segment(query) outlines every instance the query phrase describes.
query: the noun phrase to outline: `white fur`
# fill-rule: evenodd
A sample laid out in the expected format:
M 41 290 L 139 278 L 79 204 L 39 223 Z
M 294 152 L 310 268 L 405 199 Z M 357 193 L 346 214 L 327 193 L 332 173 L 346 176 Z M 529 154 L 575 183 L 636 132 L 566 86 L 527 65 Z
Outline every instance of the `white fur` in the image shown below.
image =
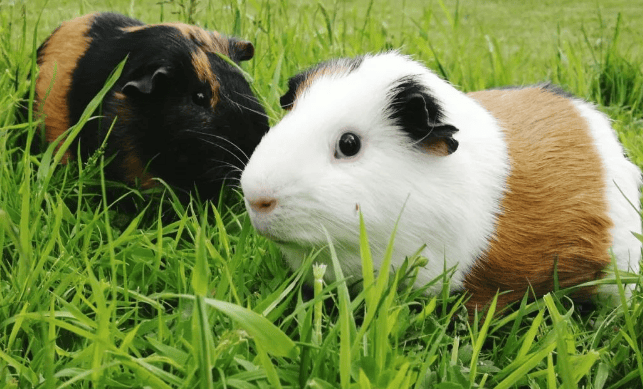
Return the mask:
M 421 286 L 442 274 L 445 263 L 448 268 L 458 266 L 451 284 L 456 289 L 461 289 L 464 276 L 479 254 L 485 250 L 494 231 L 495 214 L 502 198 L 509 167 L 508 155 L 502 131 L 495 119 L 476 102 L 408 57 L 391 52 L 365 58 L 360 67 L 350 73 L 319 76 L 297 99 L 294 107 L 263 139 L 255 151 L 242 175 L 241 182 L 249 214 L 256 229 L 277 242 L 292 268 L 299 267 L 305 255 L 327 243 L 322 225 L 333 239 L 345 275 L 361 279 L 361 261 L 359 251 L 359 217 L 356 206 L 363 212 L 376 268 L 378 268 L 395 221 L 401 213 L 393 258 L 393 267 L 399 266 L 405 258 L 426 243 L 423 253 L 430 261 L 417 278 L 416 286 Z M 412 148 L 412 143 L 385 115 L 388 90 L 394 81 L 409 75 L 419 75 L 444 110 L 445 116 L 442 121 L 459 129 L 454 137 L 459 143 L 458 151 L 448 156 L 437 156 Z M 621 150 L 606 119 L 585 103 L 577 102 L 577 106 L 589 121 L 611 177 L 622 183 L 621 188 L 637 205 L 639 180 L 637 168 L 617 155 Z M 615 251 L 619 257 L 619 267 L 639 269 L 640 245 L 630 238 L 629 230 L 641 231 L 637 214 L 627 210 L 610 188 L 610 214 L 615 220 Z M 362 137 L 362 150 L 356 158 L 345 160 L 333 157 L 338 136 L 349 129 Z M 255 212 L 248 204 L 260 198 L 277 199 L 277 206 L 269 213 Z M 329 263 L 328 250 L 323 250 L 317 260 Z M 331 281 L 333 272 L 326 272 Z M 629 252 L 629 258 L 620 256 Z
M 641 234 L 640 201 L 641 172 L 634 164 L 624 157 L 624 151 L 617 138 L 615 131 L 611 128 L 609 119 L 605 115 L 598 111 L 588 103 L 580 100 L 574 100 L 574 104 L 579 111 L 582 117 L 586 119 L 597 149 L 602 160 L 605 171 L 605 182 L 610 217 L 614 223 L 611 233 L 613 239 L 612 250 L 619 269 L 639 273 L 641 254 L 641 243 L 631 232 Z

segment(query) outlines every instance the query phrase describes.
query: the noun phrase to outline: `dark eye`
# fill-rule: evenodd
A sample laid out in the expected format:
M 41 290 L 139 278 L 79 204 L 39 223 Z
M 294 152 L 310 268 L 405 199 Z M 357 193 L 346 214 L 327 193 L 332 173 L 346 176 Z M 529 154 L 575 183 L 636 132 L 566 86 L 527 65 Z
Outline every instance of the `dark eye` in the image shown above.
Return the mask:
M 361 141 L 359 136 L 355 134 L 350 132 L 346 132 L 341 135 L 338 141 L 335 152 L 335 158 L 349 158 L 354 156 L 358 154 L 361 148 Z
M 192 96 L 193 102 L 197 105 L 204 107 L 207 107 L 209 104 L 209 100 L 204 92 L 195 92 Z

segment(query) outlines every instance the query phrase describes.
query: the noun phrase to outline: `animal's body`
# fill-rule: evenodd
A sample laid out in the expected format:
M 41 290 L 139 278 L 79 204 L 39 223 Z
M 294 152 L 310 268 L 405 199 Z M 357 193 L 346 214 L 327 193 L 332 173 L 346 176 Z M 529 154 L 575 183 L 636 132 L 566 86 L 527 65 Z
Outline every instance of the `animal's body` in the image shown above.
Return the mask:
M 186 191 L 198 187 L 202 196 L 211 197 L 218 195 L 222 181 L 238 172 L 269 127 L 263 110 L 240 71 L 218 55 L 224 55 L 237 63 L 253 58 L 254 50 L 252 43 L 181 23 L 147 24 L 115 13 L 99 13 L 87 15 L 65 22 L 53 32 L 39 48 L 37 54 L 39 73 L 36 83 L 36 111 L 43 115 L 47 142 L 53 142 L 78 121 L 87 105 L 103 86 L 116 66 L 127 57 L 127 61 L 120 78 L 104 98 L 101 109 L 96 112 L 101 118 L 88 121 L 78 138 L 81 156 L 84 161 L 101 146 L 110 127 L 115 125 L 107 141 L 106 154 L 116 158 L 106 169 L 108 178 L 132 184 L 138 182 L 144 188 L 153 186 L 155 176 Z M 78 147 L 75 142 L 64 160 L 73 155 Z
M 331 235 L 345 275 L 361 278 L 358 210 L 363 213 L 375 262 L 381 259 L 396 219 L 401 214 L 395 244 L 392 266 L 396 266 L 425 244 L 422 254 L 430 260 L 418 275 L 415 286 L 421 286 L 441 275 L 445 267 L 458 266 L 451 281 L 454 290 L 466 290 L 472 295 L 467 304 L 471 312 L 482 309 L 500 291 L 499 307 L 521 298 L 530 287 L 538 297 L 554 289 L 554 272 L 562 288 L 601 278 L 614 253 L 618 268 L 638 272 L 642 244 L 631 233 L 641 231 L 639 192 L 641 173 L 625 156 L 607 117 L 588 103 L 565 95 L 553 87 L 541 86 L 462 93 L 412 59 L 394 52 L 324 63 L 292 78 L 281 104 L 290 112 L 265 136 L 243 172 L 241 182 L 249 215 L 257 230 L 277 243 L 291 266 L 297 269 L 307 252 L 327 244 L 322 225 Z M 595 290 L 588 287 L 575 295 L 585 298 Z M 328 262 L 327 251 L 317 258 Z

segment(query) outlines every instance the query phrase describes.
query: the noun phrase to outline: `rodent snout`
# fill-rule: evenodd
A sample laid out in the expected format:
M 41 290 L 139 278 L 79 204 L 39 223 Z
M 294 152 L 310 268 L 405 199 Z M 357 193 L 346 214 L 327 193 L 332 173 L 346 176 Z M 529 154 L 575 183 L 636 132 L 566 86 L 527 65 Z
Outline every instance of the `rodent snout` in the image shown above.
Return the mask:
M 254 199 L 248 199 L 248 204 L 254 212 L 266 214 L 272 212 L 276 208 L 277 204 L 277 199 L 270 197 L 261 197 Z

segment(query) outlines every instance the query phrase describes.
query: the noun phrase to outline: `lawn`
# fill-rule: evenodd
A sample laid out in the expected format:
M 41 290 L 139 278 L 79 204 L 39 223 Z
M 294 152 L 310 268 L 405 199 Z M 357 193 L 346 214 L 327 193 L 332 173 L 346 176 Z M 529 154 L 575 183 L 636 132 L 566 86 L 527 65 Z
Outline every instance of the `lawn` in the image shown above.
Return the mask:
M 643 168 L 643 8 L 639 1 L 481 1 L 403 0 L 397 3 L 368 0 L 311 2 L 254 0 L 196 1 L 0 0 L 0 284 L 0 388 L 443 388 L 643 388 L 643 282 L 635 275 L 607 276 L 608 282 L 638 283 L 631 302 L 617 307 L 598 302 L 592 306 L 575 304 L 560 290 L 534 302 L 524 300 L 507 313 L 469 323 L 460 295 L 425 296 L 407 287 L 423 258 L 410 257 L 406 267 L 376 277 L 373 287 L 362 293 L 348 293 L 349 279 L 311 289 L 304 286 L 303 277 L 314 268 L 314 253 L 295 274 L 288 269 L 276 247 L 252 230 L 237 190 L 230 189 L 218 204 L 200 201 L 180 202 L 170 189 L 147 193 L 103 180 L 100 156 L 87 164 L 59 165 L 49 152 L 32 154 L 27 146 L 36 127 L 18 113 L 28 89 L 33 49 L 62 21 L 92 11 L 118 11 L 148 22 L 183 21 L 248 39 L 255 44 L 256 57 L 244 65 L 274 124 L 283 114 L 278 104 L 289 76 L 323 59 L 393 49 L 410 54 L 465 91 L 551 81 L 594 103 L 611 117 L 630 158 Z

